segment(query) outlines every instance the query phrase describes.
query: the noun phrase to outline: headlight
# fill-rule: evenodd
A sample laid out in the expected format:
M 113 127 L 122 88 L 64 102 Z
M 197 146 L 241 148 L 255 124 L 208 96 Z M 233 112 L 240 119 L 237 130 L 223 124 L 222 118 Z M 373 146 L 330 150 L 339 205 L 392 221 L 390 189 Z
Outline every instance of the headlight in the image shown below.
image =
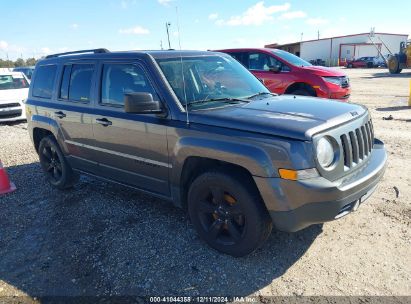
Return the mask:
M 320 165 L 325 169 L 331 166 L 334 162 L 335 156 L 335 152 L 332 144 L 330 140 L 325 137 L 323 137 L 317 142 L 316 149 L 317 155 L 317 159 Z
M 322 77 L 324 81 L 337 85 L 341 86 L 342 84 L 342 78 L 340 77 Z

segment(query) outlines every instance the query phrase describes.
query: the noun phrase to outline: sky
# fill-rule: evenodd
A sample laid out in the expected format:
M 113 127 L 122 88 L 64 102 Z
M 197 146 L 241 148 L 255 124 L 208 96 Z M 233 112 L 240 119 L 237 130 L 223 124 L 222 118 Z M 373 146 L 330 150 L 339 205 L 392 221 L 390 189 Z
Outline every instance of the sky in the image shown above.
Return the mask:
M 200 50 L 245 47 L 262 47 L 266 44 L 275 43 L 286 43 L 304 40 L 316 39 L 319 31 L 320 38 L 368 32 L 373 26 L 376 32 L 384 32 L 411 35 L 411 2 L 407 0 L 392 0 L 388 2 L 348 0 L 341 1 L 319 0 L 268 0 L 262 1 L 248 0 L 82 0 L 59 1 L 55 0 L 0 0 L 0 18 L 3 30 L 0 34 L 0 58 L 14 60 L 19 57 L 39 57 L 52 53 L 103 47 L 113 51 L 168 48 L 166 29 L 166 22 L 170 23 L 169 29 L 171 48 L 179 49 L 179 36 L 182 49 L 196 49 Z

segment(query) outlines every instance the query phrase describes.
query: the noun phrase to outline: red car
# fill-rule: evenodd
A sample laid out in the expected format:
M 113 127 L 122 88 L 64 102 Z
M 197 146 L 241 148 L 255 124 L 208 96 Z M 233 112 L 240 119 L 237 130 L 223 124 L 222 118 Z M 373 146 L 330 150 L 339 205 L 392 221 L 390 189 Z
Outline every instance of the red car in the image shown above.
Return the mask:
M 374 57 L 363 57 L 353 60 L 348 60 L 345 65 L 348 68 L 370 68 L 374 67 Z
M 351 91 L 348 77 L 343 73 L 335 69 L 317 66 L 314 66 L 299 57 L 285 51 L 276 49 L 260 48 L 248 48 L 246 49 L 234 49 L 216 50 L 229 54 L 240 62 L 265 84 L 265 85 L 271 92 L 279 94 L 290 94 L 312 96 L 342 100 L 347 102 Z

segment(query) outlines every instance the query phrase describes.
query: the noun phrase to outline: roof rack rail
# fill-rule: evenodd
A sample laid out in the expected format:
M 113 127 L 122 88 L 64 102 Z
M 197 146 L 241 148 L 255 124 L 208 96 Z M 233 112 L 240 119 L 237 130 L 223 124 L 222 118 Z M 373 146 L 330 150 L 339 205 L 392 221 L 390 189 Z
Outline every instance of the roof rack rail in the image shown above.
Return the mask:
M 44 58 L 53 58 L 61 56 L 74 54 L 89 53 L 95 53 L 93 54 L 100 53 L 109 53 L 110 51 L 104 48 L 100 48 L 96 49 L 82 50 L 77 51 L 73 51 L 69 52 L 59 53 L 48 55 Z

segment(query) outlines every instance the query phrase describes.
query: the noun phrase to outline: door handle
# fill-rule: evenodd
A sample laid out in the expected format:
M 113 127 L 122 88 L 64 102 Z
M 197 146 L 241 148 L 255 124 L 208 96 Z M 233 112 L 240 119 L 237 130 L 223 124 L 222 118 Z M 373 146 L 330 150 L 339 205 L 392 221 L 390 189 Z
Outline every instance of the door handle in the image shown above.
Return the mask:
M 64 112 L 60 111 L 54 113 L 57 117 L 61 119 L 67 116 L 66 115 Z
M 96 119 L 96 123 L 100 124 L 105 127 L 112 125 L 112 122 L 110 121 L 106 118 L 99 118 L 101 119 Z

